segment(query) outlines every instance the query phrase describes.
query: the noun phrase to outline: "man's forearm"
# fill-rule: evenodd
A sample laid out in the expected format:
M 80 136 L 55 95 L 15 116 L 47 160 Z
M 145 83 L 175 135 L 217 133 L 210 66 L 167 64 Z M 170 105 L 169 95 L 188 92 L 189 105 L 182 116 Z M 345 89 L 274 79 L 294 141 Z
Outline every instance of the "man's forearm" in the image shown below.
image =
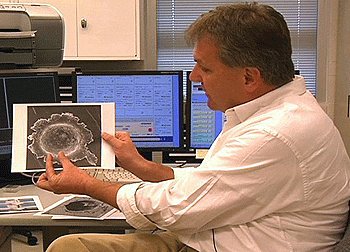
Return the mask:
M 118 184 L 102 181 L 95 179 L 91 179 L 85 186 L 85 190 L 87 195 L 91 196 L 91 197 L 102 201 L 109 204 L 114 207 L 119 208 L 116 201 L 117 194 L 119 190 L 123 184 Z
M 172 168 L 151 161 L 145 160 L 144 159 L 142 163 L 138 163 L 134 173 L 133 169 L 134 167 L 130 167 L 129 171 L 130 171 L 144 181 L 157 182 L 158 182 L 175 178 L 174 177 L 174 173 Z

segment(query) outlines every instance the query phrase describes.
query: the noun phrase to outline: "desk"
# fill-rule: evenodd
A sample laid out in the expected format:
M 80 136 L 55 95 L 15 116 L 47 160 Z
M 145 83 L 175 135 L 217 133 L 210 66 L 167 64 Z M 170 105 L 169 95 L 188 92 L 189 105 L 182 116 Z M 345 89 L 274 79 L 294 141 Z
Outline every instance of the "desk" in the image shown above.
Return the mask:
M 45 249 L 51 241 L 64 234 L 80 232 L 100 232 L 123 233 L 128 229 L 132 229 L 124 219 L 94 220 L 52 220 L 50 216 L 34 216 L 34 213 L 23 213 L 19 214 L 0 214 L 0 226 L 23 227 L 27 227 L 32 230 L 39 229 L 43 230 L 43 241 Z M 49 206 L 69 195 L 58 195 L 41 189 L 33 185 L 23 185 L 25 186 L 20 186 L 16 192 L 7 192 L 3 189 L 0 189 L 0 197 L 8 197 L 31 196 L 38 196 L 44 208 Z

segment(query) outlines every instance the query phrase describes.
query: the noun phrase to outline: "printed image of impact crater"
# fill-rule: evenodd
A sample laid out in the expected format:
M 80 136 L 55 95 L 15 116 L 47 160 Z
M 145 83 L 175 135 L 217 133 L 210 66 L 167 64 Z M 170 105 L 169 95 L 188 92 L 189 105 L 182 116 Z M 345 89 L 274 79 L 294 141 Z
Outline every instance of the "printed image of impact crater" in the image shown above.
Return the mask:
M 92 132 L 87 128 L 85 123 L 79 122 L 79 118 L 71 113 L 63 113 L 61 114 L 52 114 L 49 119 L 38 119 L 31 128 L 35 132 L 28 136 L 28 140 L 32 141 L 28 148 L 38 159 L 43 158 L 46 162 L 46 156 L 50 153 L 53 155 L 54 163 L 59 163 L 58 158 L 58 153 L 61 151 L 73 162 L 86 158 L 90 165 L 96 165 L 98 159 L 95 154 L 89 151 L 87 145 L 94 141 Z

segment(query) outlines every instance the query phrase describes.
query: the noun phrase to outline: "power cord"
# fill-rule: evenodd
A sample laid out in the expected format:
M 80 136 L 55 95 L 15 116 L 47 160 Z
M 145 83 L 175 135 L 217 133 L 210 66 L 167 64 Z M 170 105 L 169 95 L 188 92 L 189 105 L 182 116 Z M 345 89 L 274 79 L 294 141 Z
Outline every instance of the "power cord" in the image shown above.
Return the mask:
M 36 172 L 31 175 L 30 176 L 33 184 L 36 185 L 37 185 L 37 182 L 41 174 L 45 173 L 43 172 Z

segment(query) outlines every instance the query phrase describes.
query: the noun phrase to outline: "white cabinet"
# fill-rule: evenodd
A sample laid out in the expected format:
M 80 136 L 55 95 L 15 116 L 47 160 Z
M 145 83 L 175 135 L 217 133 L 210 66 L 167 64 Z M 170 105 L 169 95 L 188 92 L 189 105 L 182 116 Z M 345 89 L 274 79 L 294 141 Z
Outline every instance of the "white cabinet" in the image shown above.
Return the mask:
M 141 0 L 46 0 L 19 0 L 19 2 L 34 3 L 46 3 L 55 7 L 60 11 L 64 18 L 65 24 L 65 49 L 64 60 L 141 60 L 141 27 Z

